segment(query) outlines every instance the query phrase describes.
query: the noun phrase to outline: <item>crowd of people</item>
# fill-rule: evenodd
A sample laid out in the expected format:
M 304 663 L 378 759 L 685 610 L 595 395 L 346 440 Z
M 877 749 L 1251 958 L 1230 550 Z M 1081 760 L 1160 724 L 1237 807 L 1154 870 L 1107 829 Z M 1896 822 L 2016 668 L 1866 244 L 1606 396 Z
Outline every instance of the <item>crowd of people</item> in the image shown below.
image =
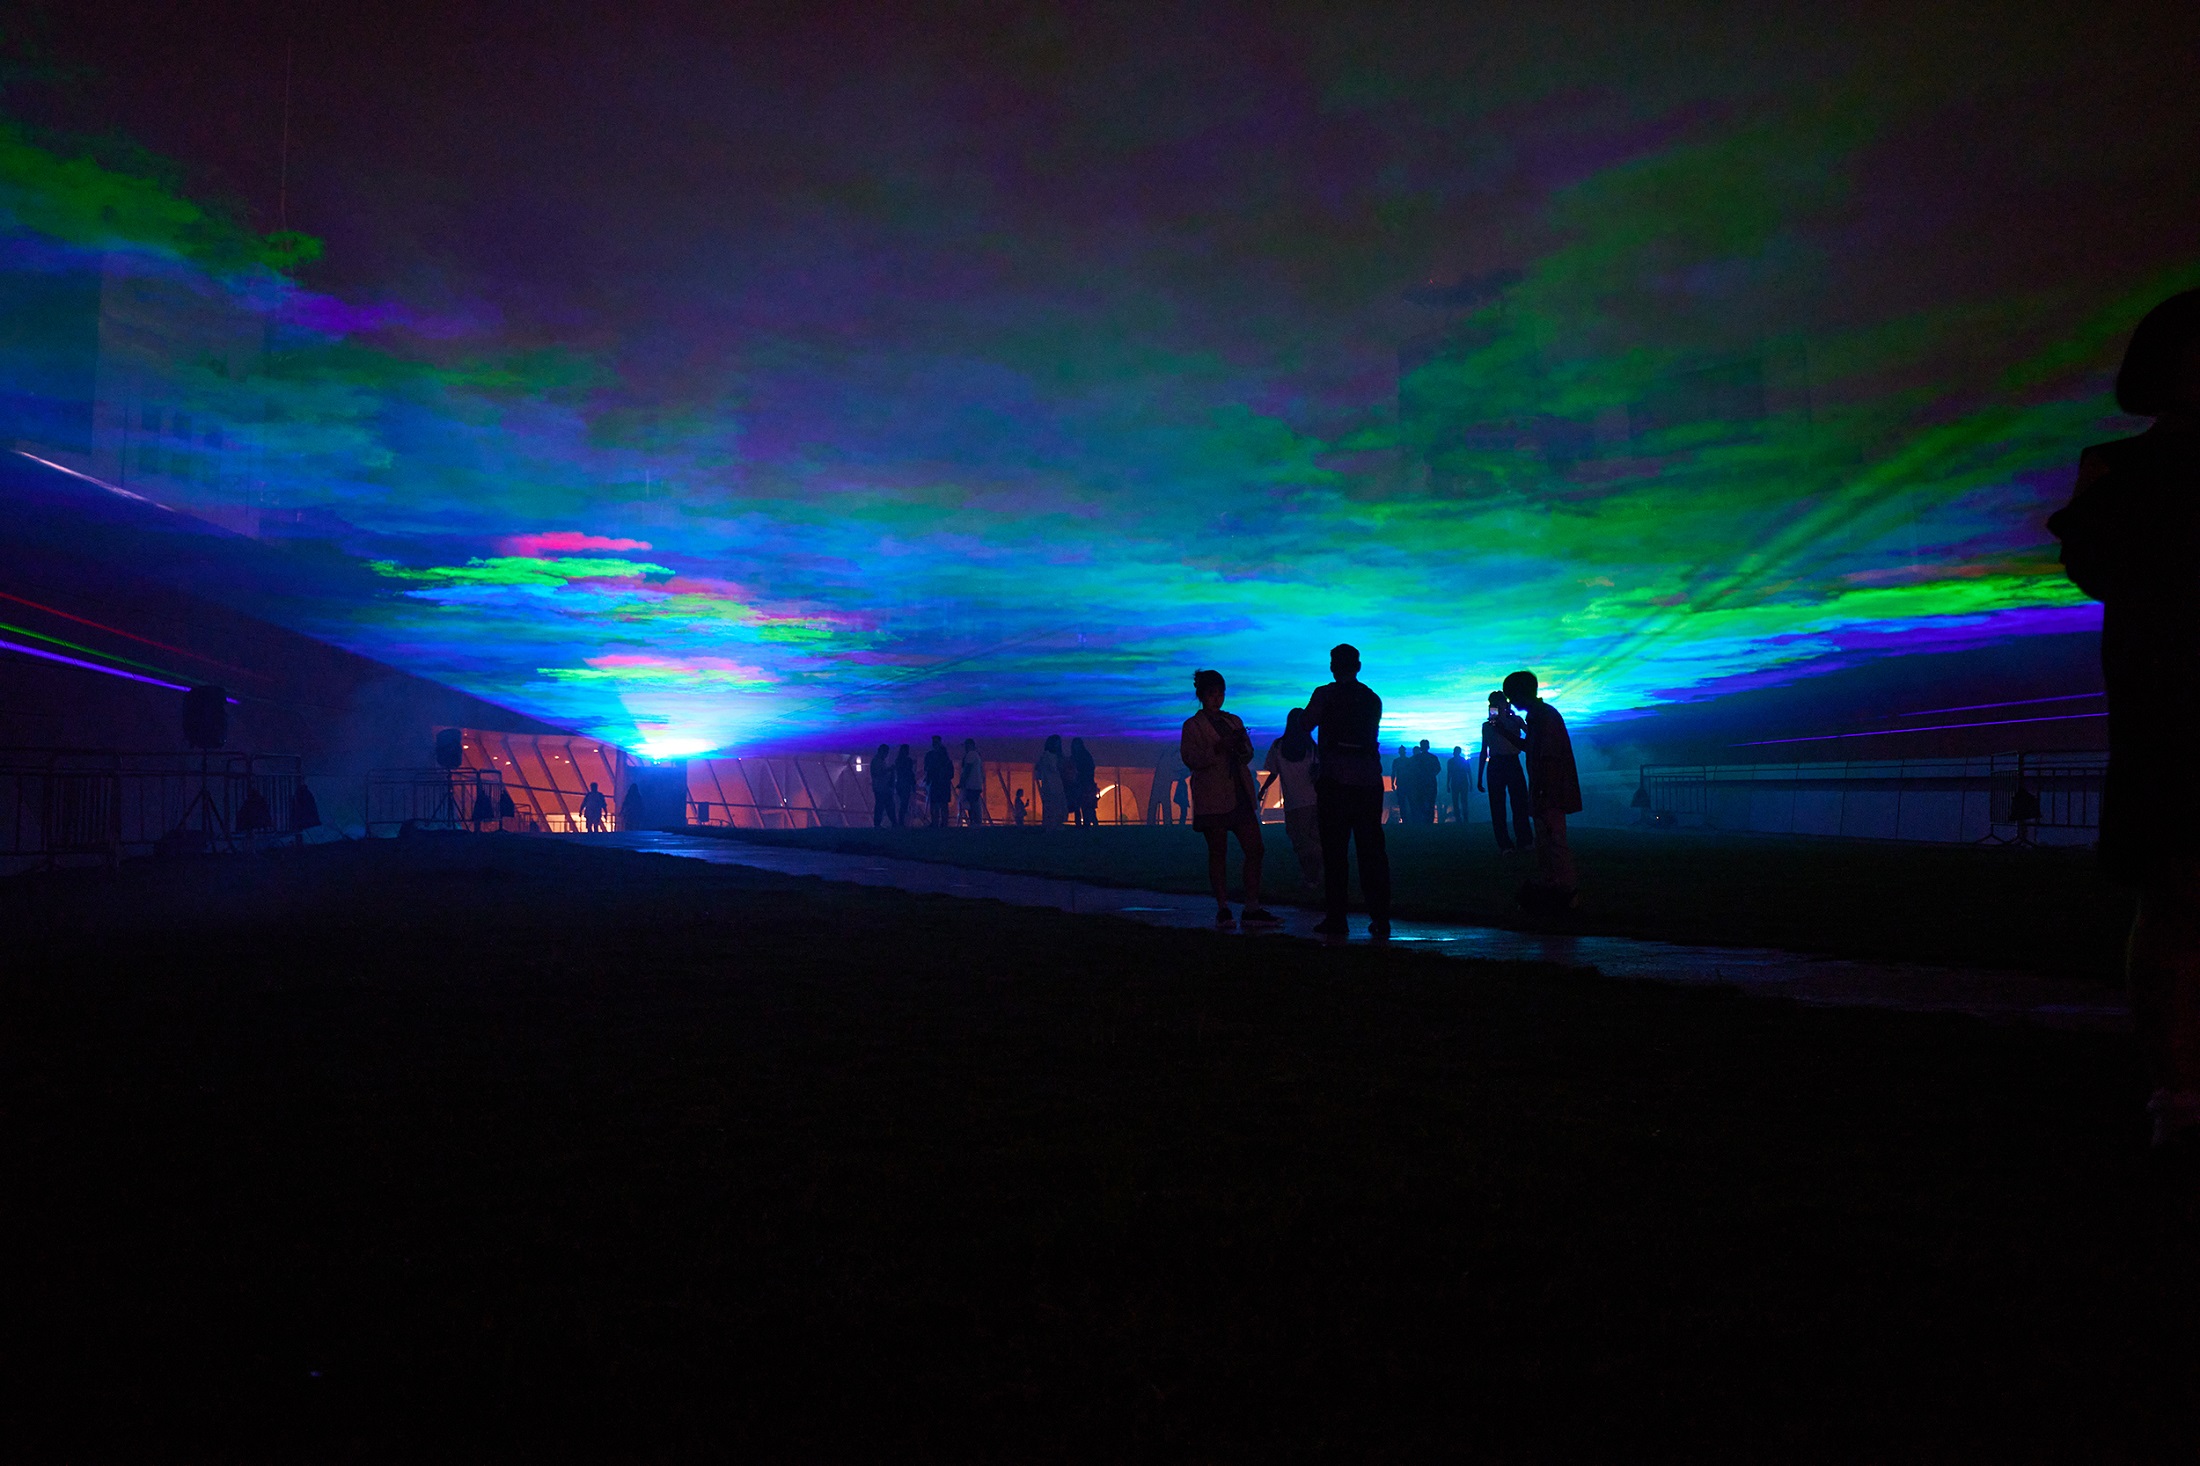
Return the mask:
M 1176 759 L 1156 770 L 1147 807 L 1152 823 L 1188 823 L 1205 836 L 1218 921 L 1263 925 L 1276 920 L 1261 898 L 1264 854 L 1260 811 L 1280 784 L 1286 836 L 1306 884 L 1325 892 L 1325 934 L 1343 934 L 1350 885 L 1346 857 L 1355 852 L 1373 935 L 1388 935 L 1390 883 L 1384 824 L 1469 823 L 1477 794 L 1487 797 L 1492 829 L 1501 852 L 1537 854 L 1535 872 L 1522 888 L 1523 905 L 1554 910 L 1572 906 L 1577 885 L 1564 821 L 1582 808 L 1579 779 L 1563 717 L 1539 696 L 1535 674 L 1516 671 L 1490 696 L 1475 758 L 1455 744 L 1446 762 L 1426 740 L 1399 748 L 1386 781 L 1380 746 L 1381 698 L 1359 681 L 1358 650 L 1342 644 L 1331 651 L 1331 679 L 1288 715 L 1283 732 L 1269 743 L 1256 772 L 1252 738 L 1236 715 L 1223 711 L 1226 681 L 1213 669 L 1195 673 L 1194 692 L 1201 705 L 1181 730 Z M 935 734 L 920 760 L 908 745 L 879 744 L 869 767 L 875 828 L 991 824 L 986 763 L 974 739 L 964 739 L 959 757 Z M 1046 737 L 1031 766 L 1036 811 L 1021 788 L 1007 789 L 1009 821 L 1019 826 L 1097 825 L 1101 792 L 1095 760 L 1082 738 Z M 1243 853 L 1244 912 L 1234 917 L 1226 894 L 1227 844 L 1234 835 Z
M 977 826 L 993 822 L 987 796 L 987 765 L 974 739 L 964 739 L 959 756 L 951 752 L 938 734 L 919 761 L 908 744 L 878 744 L 868 772 L 873 794 L 873 827 L 907 827 L 914 819 L 928 827 Z M 1034 812 L 1022 788 L 1010 790 L 1009 821 L 1020 827 L 1036 816 L 1041 825 L 1097 825 L 1100 790 L 1095 760 L 1081 737 L 1072 737 L 1066 750 L 1059 735 L 1048 736 L 1031 767 L 1039 808 Z
M 1187 771 L 1193 827 L 1205 836 L 1218 924 L 1272 925 L 1277 919 L 1263 904 L 1264 841 L 1259 812 L 1272 786 L 1282 783 L 1286 833 L 1304 876 L 1324 891 L 1325 917 L 1316 932 L 1337 938 L 1348 934 L 1349 856 L 1354 854 L 1373 937 L 1390 933 L 1390 874 L 1383 824 L 1392 811 L 1405 823 L 1436 823 L 1443 766 L 1424 739 L 1416 752 L 1400 747 L 1387 792 L 1380 750 L 1381 697 L 1359 679 L 1362 658 L 1348 643 L 1331 650 L 1331 679 L 1288 715 L 1284 732 L 1268 746 L 1258 780 L 1253 773 L 1254 747 L 1242 721 L 1223 709 L 1228 687 L 1222 673 L 1204 668 L 1193 677 L 1200 708 L 1183 725 L 1178 752 Z M 1488 790 L 1493 824 L 1501 850 L 1533 849 L 1538 862 L 1520 897 L 1532 909 L 1557 912 L 1573 905 L 1578 883 L 1567 834 L 1567 817 L 1583 808 L 1578 772 L 1563 716 L 1540 696 L 1536 674 L 1519 670 L 1491 695 L 1489 719 L 1483 724 L 1480 785 Z M 1227 846 L 1234 836 L 1242 853 L 1244 908 L 1234 917 L 1228 899 Z M 1467 758 L 1455 745 L 1450 773 L 1453 809 L 1464 815 Z

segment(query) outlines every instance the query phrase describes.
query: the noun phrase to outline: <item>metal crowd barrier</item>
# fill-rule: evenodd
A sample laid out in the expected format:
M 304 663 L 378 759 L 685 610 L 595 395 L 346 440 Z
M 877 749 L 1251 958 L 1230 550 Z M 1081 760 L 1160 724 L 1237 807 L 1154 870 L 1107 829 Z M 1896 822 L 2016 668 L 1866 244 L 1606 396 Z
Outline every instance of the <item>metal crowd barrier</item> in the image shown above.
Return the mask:
M 2018 753 L 1966 757 L 1717 765 L 1642 765 L 1634 804 L 1651 823 L 1741 831 L 1988 843 L 2079 843 L 2098 832 L 2107 753 L 2089 750 Z
M 124 857 L 164 848 L 179 851 L 234 851 L 299 833 L 294 824 L 295 799 L 303 777 L 298 756 L 237 753 L 149 753 L 109 750 L 34 748 L 0 750 L 0 863 L 13 870 L 95 861 L 111 866 Z
M 582 833 L 587 825 L 570 792 L 509 781 L 498 770 L 463 767 L 455 770 L 408 768 L 374 770 L 364 778 L 364 833 L 374 837 L 394 835 L 405 829 L 532 833 Z M 606 792 L 604 828 L 617 829 L 617 802 Z M 485 819 L 480 800 L 485 794 L 488 802 Z M 512 812 L 503 813 L 508 798 Z

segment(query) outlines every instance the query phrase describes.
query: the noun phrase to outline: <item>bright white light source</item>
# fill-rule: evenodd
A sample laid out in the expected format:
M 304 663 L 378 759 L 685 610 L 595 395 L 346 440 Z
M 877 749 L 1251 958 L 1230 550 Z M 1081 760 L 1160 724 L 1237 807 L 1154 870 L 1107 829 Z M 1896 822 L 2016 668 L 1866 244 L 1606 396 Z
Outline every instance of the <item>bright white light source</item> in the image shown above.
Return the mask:
M 671 737 L 648 739 L 641 744 L 639 751 L 646 756 L 654 759 L 683 758 L 706 752 L 712 746 L 704 739 Z

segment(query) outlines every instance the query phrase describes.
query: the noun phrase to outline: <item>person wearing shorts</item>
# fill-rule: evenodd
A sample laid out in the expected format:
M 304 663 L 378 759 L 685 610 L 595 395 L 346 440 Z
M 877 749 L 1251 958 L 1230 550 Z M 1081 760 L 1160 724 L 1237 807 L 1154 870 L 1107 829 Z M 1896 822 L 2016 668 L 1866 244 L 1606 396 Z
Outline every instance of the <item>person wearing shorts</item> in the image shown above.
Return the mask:
M 1227 888 L 1227 839 L 1235 833 L 1243 855 L 1245 892 L 1243 923 L 1257 925 L 1275 924 L 1279 920 L 1262 905 L 1261 880 L 1264 851 L 1258 812 L 1258 795 L 1251 771 L 1253 744 L 1240 718 L 1221 710 L 1227 686 L 1220 672 L 1202 668 L 1192 681 L 1202 707 L 1183 724 L 1179 750 L 1190 775 L 1194 827 L 1207 839 L 1210 886 L 1217 902 L 1217 925 L 1233 924 Z

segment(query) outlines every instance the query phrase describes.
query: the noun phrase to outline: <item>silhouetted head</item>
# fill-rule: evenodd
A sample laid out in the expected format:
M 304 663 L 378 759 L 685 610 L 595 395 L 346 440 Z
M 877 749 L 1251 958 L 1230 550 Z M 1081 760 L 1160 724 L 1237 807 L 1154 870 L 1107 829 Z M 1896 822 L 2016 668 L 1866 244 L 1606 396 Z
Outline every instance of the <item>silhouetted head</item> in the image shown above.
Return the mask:
M 1311 735 L 1307 725 L 1307 713 L 1305 707 L 1291 709 L 1287 715 L 1285 727 L 1281 740 L 1282 750 L 1286 758 L 1296 761 L 1303 759 L 1311 749 Z
M 932 746 L 937 747 L 942 746 L 942 736 L 936 734 L 932 736 Z
M 2200 411 L 2200 290 L 2189 290 L 2167 298 L 2149 311 L 2133 332 L 2116 380 L 2115 394 L 2118 405 L 2127 414 L 2156 417 L 2170 413 Z
M 1222 673 L 1213 669 L 1200 669 L 1193 674 L 1194 691 L 1203 708 L 1211 710 L 1220 708 L 1225 697 L 1226 683 Z
M 1460 745 L 1454 745 L 1451 751 L 1454 757 L 1458 757 L 1463 755 L 1463 747 Z
M 875 757 L 877 761 L 884 762 L 889 759 L 891 751 L 889 744 L 883 743 L 878 746 Z
M 589 793 L 595 793 L 601 792 L 597 783 L 591 782 L 589 785 Z
M 909 756 L 911 751 L 909 743 L 902 743 L 898 749 L 898 758 L 906 760 Z
M 974 738 L 966 738 L 965 742 L 963 746 L 966 751 L 975 751 L 977 746 L 975 742 Z
M 1059 735 L 1049 735 L 1045 741 L 1044 751 L 1054 753 L 1058 755 L 1062 752 L 1062 742 Z
M 1489 707 L 1494 711 L 1501 711 L 1507 706 L 1505 693 L 1501 691 L 1493 691 L 1487 695 Z
M 1418 747 L 1420 751 L 1429 751 L 1431 747 L 1430 740 L 1426 739 L 1419 740 Z
M 1361 667 L 1361 658 L 1358 649 L 1350 644 L 1339 644 L 1331 649 L 1330 666 L 1335 681 L 1348 682 L 1356 680 Z
M 1535 674 L 1529 671 L 1521 670 L 1507 676 L 1502 683 L 1503 697 L 1516 707 L 1524 709 L 1537 699 L 1539 684 Z
M 1086 752 L 1084 740 L 1080 737 L 1072 737 L 1070 746 L 1073 753 L 1081 754 Z

